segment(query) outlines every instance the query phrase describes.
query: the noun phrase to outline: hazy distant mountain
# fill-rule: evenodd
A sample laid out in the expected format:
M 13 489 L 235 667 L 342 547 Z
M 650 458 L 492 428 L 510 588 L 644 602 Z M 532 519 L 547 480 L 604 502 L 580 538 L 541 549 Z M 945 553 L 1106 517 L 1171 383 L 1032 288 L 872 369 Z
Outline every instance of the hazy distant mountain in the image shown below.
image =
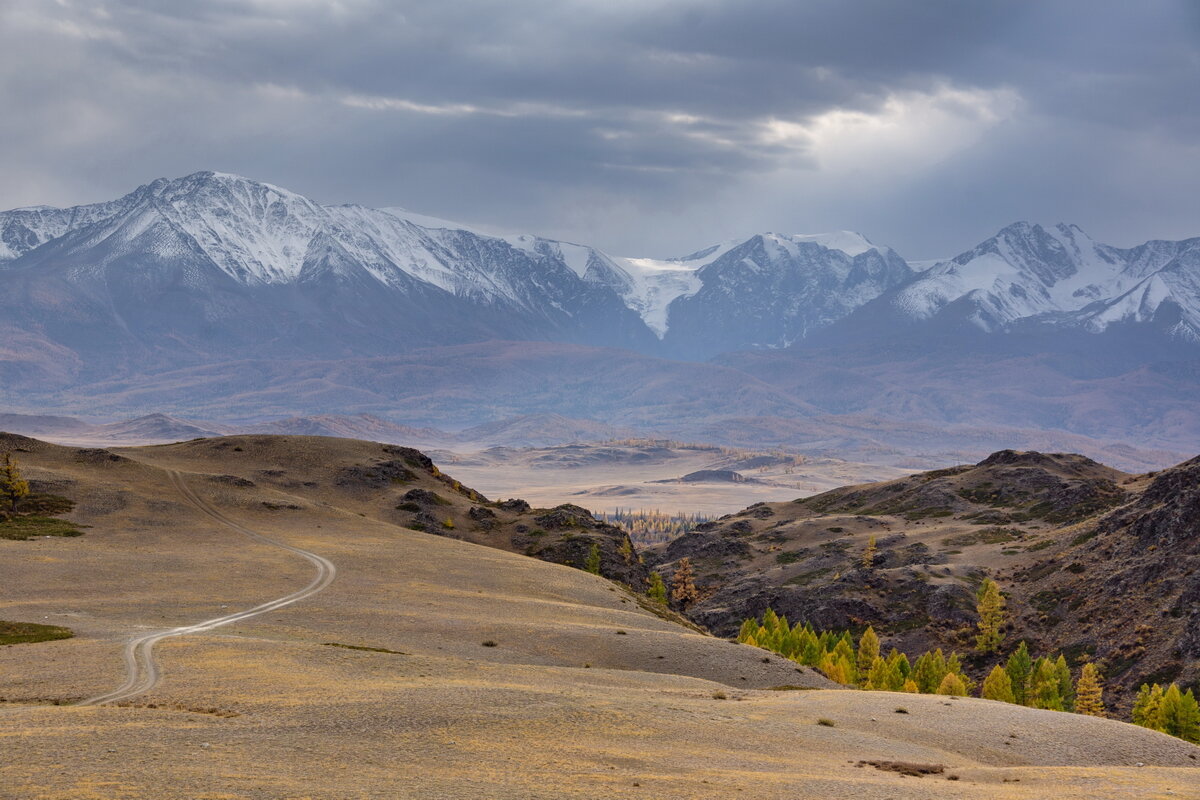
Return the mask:
M 116 201 L 67 209 L 21 209 L 0 214 L 0 306 L 9 322 L 81 357 L 77 370 L 89 375 L 124 367 L 205 362 L 249 355 L 294 357 L 389 354 L 426 346 L 495 339 L 573 342 L 698 357 L 750 346 L 784 347 L 911 276 L 901 258 L 850 233 L 823 237 L 763 235 L 667 261 L 612 257 L 593 248 L 529 236 L 492 236 L 399 210 L 382 211 L 355 206 L 324 207 L 284 189 L 225 174 L 202 172 L 175 180 L 157 180 Z
M 990 333 L 1072 329 L 1096 334 L 1117 327 L 1141 326 L 1172 340 L 1200 344 L 1200 238 L 1176 242 L 1154 241 L 1126 250 L 1098 243 L 1076 226 L 1062 224 L 1050 227 L 1021 222 L 1009 226 L 971 250 L 919 273 L 901 287 L 858 311 L 861 318 L 967 324 Z
M 1154 242 L 1126 251 L 1096 243 L 1075 227 L 1014 224 L 967 253 L 917 273 L 895 252 L 848 231 L 819 235 L 760 234 L 668 260 L 615 257 L 586 246 L 527 236 L 495 236 L 399 210 L 323 206 L 283 189 L 230 175 L 203 171 L 177 180 L 157 180 L 115 201 L 67 209 L 20 209 L 0 214 L 0 306 L 6 322 L 35 337 L 42 350 L 61 348 L 79 360 L 68 367 L 81 375 L 109 374 L 115 369 L 202 363 L 257 355 L 294 358 L 388 355 L 424 347 L 493 339 L 554 341 L 626 348 L 648 354 L 700 359 L 728 351 L 793 347 L 855 313 L 875 322 L 855 328 L 891 336 L 880 320 L 964 322 L 986 332 L 1004 332 L 1032 323 L 1100 332 L 1117 323 L 1149 325 L 1166 336 L 1200 342 L 1200 241 Z
M 588 246 L 523 235 L 500 235 L 399 209 L 323 206 L 283 189 L 230 175 L 202 172 L 176 180 L 156 180 L 117 200 L 69 209 L 31 208 L 0 213 L 0 401 L 12 410 L 126 416 L 156 411 L 214 420 L 302 417 L 286 424 L 297 430 L 415 435 L 401 424 L 457 429 L 527 418 L 505 434 L 531 441 L 562 438 L 565 430 L 639 429 L 745 443 L 723 420 L 775 441 L 823 449 L 911 447 L 919 429 L 923 451 L 995 449 L 997 431 L 1053 431 L 1090 437 L 1103 449 L 1128 443 L 1155 451 L 1200 447 L 1196 394 L 1200 370 L 1200 238 L 1118 249 L 1094 241 L 1076 227 L 1012 224 L 967 253 L 915 270 L 892 250 L 851 232 L 803 235 L 757 234 L 670 259 L 618 257 Z

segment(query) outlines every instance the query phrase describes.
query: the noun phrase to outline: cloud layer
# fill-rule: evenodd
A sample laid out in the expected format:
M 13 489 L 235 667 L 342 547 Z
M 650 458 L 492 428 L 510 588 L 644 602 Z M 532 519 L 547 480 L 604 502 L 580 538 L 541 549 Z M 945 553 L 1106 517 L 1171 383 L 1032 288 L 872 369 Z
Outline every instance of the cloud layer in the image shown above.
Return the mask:
M 403 206 L 425 213 L 593 243 L 626 255 L 673 255 L 693 250 L 710 241 L 765 230 L 800 232 L 851 227 L 914 258 L 952 255 L 1015 219 L 1070 221 L 1115 244 L 1200 234 L 1200 14 L 1188 0 L 1068 1 L 722 0 L 458 0 L 442 3 L 371 0 L 211 0 L 207 2 L 10 0 L 0 7 L 0 207 L 44 203 L 60 205 L 109 198 L 156 177 L 217 168 L 276 183 L 323 201 Z

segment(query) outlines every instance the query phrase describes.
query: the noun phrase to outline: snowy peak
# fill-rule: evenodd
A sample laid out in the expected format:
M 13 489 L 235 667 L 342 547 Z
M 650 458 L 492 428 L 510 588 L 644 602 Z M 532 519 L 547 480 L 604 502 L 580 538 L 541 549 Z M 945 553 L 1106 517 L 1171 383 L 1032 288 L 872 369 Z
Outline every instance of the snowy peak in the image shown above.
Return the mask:
M 1118 322 L 1148 323 L 1159 319 L 1158 309 L 1165 304 L 1180 310 L 1173 335 L 1193 336 L 1185 331 L 1200 328 L 1200 260 L 1188 254 L 1194 251 L 1182 242 L 1152 242 L 1126 251 L 1096 242 L 1077 226 L 1064 224 L 1046 226 L 1018 221 L 971 250 L 925 269 L 892 298 L 892 306 L 911 319 L 926 320 L 951 310 L 985 331 L 1001 331 L 1018 322 L 1080 327 L 1097 333 Z

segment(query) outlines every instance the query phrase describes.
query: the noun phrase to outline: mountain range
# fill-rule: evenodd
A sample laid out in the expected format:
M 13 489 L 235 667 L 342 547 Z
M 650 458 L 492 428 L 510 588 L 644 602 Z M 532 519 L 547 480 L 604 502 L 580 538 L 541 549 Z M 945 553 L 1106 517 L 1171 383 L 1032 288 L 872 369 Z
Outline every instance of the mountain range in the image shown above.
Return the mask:
M 1193 399 L 1200 353 L 1200 238 L 1120 249 L 1096 242 L 1076 226 L 1015 223 L 953 260 L 911 265 L 893 250 L 852 232 L 806 235 L 762 233 L 669 259 L 618 257 L 592 247 L 525 235 L 498 235 L 397 209 L 321 205 L 281 188 L 222 173 L 202 172 L 174 180 L 158 179 L 117 200 L 65 209 L 39 207 L 0 212 L 0 401 L 14 411 L 123 414 L 164 411 L 216 418 L 371 412 L 405 424 L 462 427 L 532 414 L 560 414 L 606 424 L 681 433 L 732 418 L 813 421 L 850 414 L 903 422 L 1057 431 L 1148 447 L 1200 446 Z

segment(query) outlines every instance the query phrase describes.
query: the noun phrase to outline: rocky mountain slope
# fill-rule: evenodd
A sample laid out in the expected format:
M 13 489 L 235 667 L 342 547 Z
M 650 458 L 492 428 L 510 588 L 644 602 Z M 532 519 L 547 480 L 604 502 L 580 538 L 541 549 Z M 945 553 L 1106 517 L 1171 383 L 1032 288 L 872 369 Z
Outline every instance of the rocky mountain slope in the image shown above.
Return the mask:
M 1127 705 L 1142 681 L 1200 683 L 1200 609 L 1197 578 L 1200 553 L 1199 459 L 1156 473 L 1132 476 L 1076 455 L 1001 451 L 974 465 L 964 465 L 880 483 L 848 487 L 788 503 L 758 504 L 650 551 L 647 561 L 669 573 L 683 556 L 693 560 L 703 598 L 688 614 L 723 635 L 735 633 L 742 619 L 759 615 L 768 607 L 827 630 L 874 625 L 886 643 L 915 654 L 934 647 L 971 651 L 976 618 L 974 591 L 985 576 L 997 581 L 1007 596 L 1012 619 L 1004 640 L 1010 649 L 1024 638 L 1036 652 L 1063 651 L 1072 661 L 1087 657 L 1103 663 L 1114 704 Z M 991 668 L 988 656 L 971 660 L 976 670 Z M 864 558 L 872 539 L 878 551 L 869 565 Z

